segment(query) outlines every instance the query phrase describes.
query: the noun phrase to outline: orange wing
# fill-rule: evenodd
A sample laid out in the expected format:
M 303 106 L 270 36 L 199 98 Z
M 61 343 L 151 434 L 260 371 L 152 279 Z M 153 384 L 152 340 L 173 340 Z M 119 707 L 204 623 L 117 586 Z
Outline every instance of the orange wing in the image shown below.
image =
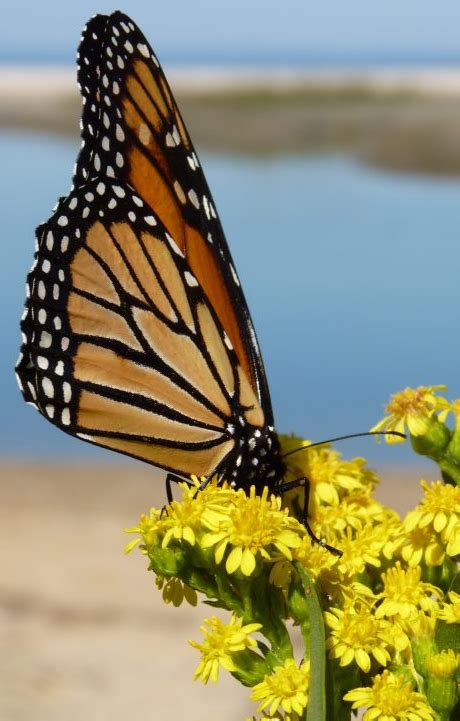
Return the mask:
M 191 270 L 216 313 L 234 349 L 243 372 L 251 385 L 263 410 L 267 424 L 273 423 L 269 392 L 259 348 L 251 319 L 213 201 L 198 159 L 163 72 L 147 41 L 131 19 L 116 11 L 111 16 L 95 16 L 86 27 L 79 50 L 79 81 L 84 101 L 82 124 L 83 145 L 75 171 L 74 184 L 79 185 L 94 177 L 116 178 L 129 184 L 141 199 L 152 208 L 185 256 Z
M 228 337 L 181 250 L 152 211 L 128 186 L 96 180 L 88 182 L 61 202 L 52 218 L 38 230 L 39 245 L 35 265 L 29 276 L 29 297 L 22 325 L 24 341 L 17 370 L 24 396 L 49 420 L 67 432 L 94 443 L 134 456 L 182 475 L 208 475 L 241 449 L 235 447 L 235 427 L 241 417 L 245 424 L 263 429 L 265 417 Z

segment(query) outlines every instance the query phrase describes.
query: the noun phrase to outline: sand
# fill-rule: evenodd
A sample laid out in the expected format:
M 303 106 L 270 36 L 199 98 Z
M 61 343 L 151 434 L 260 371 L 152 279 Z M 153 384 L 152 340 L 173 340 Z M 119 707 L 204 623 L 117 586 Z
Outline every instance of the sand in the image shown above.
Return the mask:
M 321 151 L 347 153 L 370 165 L 412 172 L 451 175 L 460 175 L 460 146 L 458 118 L 460 114 L 460 70 L 456 68 L 374 69 L 333 69 L 306 71 L 284 68 L 195 68 L 167 68 L 168 77 L 197 148 L 201 150 L 247 154 L 305 153 Z M 81 105 L 76 84 L 76 68 L 0 67 L 0 129 L 7 132 L 28 131 L 77 138 Z
M 199 654 L 187 644 L 187 639 L 201 640 L 199 625 L 211 612 L 206 606 L 173 608 L 165 606 L 140 553 L 124 556 L 122 550 L 127 538 L 121 529 L 136 523 L 139 514 L 153 505 L 162 506 L 165 495 L 159 472 L 143 464 L 105 465 L 52 465 L 3 461 L 0 465 L 0 561 L 2 572 L 0 583 L 0 635 L 3 651 L 0 657 L 0 720 L 5 721 L 125 721 L 132 718 L 198 721 L 238 721 L 255 712 L 255 706 L 248 701 L 248 692 L 224 672 L 217 685 L 193 682 L 192 677 Z M 379 494 L 386 503 L 395 498 L 397 510 L 406 511 L 419 495 L 419 472 L 408 469 L 398 472 L 387 468 Z

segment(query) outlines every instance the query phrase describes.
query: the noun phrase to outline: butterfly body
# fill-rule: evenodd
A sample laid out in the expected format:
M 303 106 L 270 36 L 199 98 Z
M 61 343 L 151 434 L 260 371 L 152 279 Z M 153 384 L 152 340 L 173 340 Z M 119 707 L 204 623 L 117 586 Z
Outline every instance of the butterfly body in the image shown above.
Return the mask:
M 35 262 L 27 280 L 28 296 L 22 323 L 23 342 L 17 368 L 18 381 L 26 401 L 35 406 L 49 421 L 75 437 L 141 459 L 186 479 L 192 474 L 209 478 L 216 473 L 237 487 L 280 488 L 285 470 L 274 425 L 268 385 L 252 321 L 204 174 L 160 65 L 142 33 L 128 17 L 118 12 L 108 16 L 95 15 L 84 30 L 79 51 L 79 83 L 83 99 L 82 144 L 69 195 L 60 199 L 50 219 L 38 228 Z

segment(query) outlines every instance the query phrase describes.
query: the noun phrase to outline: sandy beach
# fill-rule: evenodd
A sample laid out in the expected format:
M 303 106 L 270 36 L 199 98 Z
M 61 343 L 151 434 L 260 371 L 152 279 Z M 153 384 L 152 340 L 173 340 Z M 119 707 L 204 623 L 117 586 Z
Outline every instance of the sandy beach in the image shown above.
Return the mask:
M 453 175 L 460 174 L 460 69 L 455 67 L 402 69 L 331 69 L 308 71 L 285 68 L 196 68 L 167 68 L 167 74 L 197 147 L 211 151 L 245 153 L 348 152 L 365 163 L 404 171 Z M 80 108 L 75 68 L 31 67 L 0 67 L 0 130 L 20 130 L 77 137 Z
M 3 571 L 0 583 L 0 630 L 3 652 L 0 664 L 0 718 L 5 721 L 86 721 L 171 718 L 192 721 L 235 721 L 256 712 L 245 690 L 225 672 L 217 684 L 206 687 L 191 679 L 199 656 L 187 643 L 187 639 L 200 639 L 199 623 L 212 613 L 206 606 L 173 608 L 165 606 L 140 553 L 125 557 L 122 550 L 127 538 L 121 529 L 136 523 L 138 516 L 152 505 L 163 505 L 164 491 L 158 471 L 138 462 L 120 465 L 62 465 L 5 461 L 0 464 L 1 564 Z M 379 498 L 403 512 L 420 496 L 418 469 L 397 470 L 383 469 Z M 423 474 L 430 476 L 429 466 Z

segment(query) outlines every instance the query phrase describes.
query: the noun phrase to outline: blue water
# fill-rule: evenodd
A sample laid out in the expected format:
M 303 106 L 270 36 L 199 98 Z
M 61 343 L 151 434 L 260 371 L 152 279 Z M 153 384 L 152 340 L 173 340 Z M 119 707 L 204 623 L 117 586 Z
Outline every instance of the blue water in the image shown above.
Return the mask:
M 460 182 L 388 173 L 365 167 L 350 159 L 336 156 L 308 156 L 261 159 L 218 156 L 202 157 L 256 325 L 268 373 L 278 429 L 298 433 L 317 440 L 344 433 L 365 430 L 380 418 L 382 406 L 390 393 L 407 385 L 447 383 L 453 397 L 460 395 L 459 273 L 460 263 Z M 57 457 L 65 455 L 115 458 L 110 452 L 98 450 L 59 431 L 22 402 L 12 371 L 19 345 L 18 321 L 22 310 L 25 276 L 32 261 L 34 227 L 48 216 L 58 196 L 67 193 L 77 146 L 73 143 L 33 136 L 0 134 L 0 213 L 2 232 L 0 273 L 2 352 L 0 356 L 2 387 L 0 454 Z M 342 445 L 345 455 L 361 454 L 373 461 L 393 463 L 413 460 L 408 448 L 390 449 L 367 438 Z

